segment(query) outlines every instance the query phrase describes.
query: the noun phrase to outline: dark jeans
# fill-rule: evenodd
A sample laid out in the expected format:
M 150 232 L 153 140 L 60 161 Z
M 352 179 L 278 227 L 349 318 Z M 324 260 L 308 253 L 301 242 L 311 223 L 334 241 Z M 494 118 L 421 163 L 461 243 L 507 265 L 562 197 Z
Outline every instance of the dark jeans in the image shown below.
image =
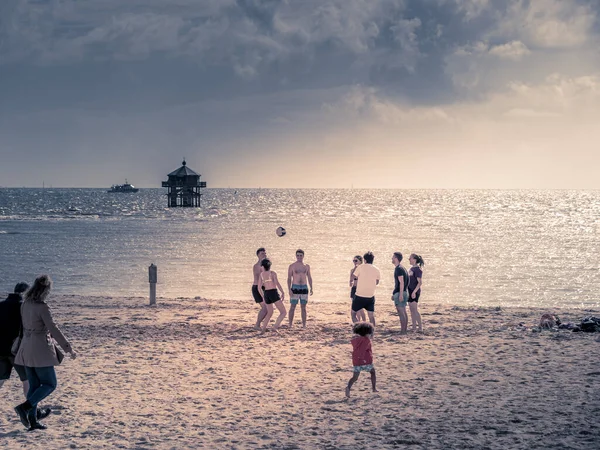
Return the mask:
M 32 414 L 36 414 L 38 403 L 51 394 L 57 388 L 57 380 L 55 370 L 53 366 L 47 367 L 25 367 L 29 384 L 29 390 L 27 395 L 27 399 L 32 406 Z

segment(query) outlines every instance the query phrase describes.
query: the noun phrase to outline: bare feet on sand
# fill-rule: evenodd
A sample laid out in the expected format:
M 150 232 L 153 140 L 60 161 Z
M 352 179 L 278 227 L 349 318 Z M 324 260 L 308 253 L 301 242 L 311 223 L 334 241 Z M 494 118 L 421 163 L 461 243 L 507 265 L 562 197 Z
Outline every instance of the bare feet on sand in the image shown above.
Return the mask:
M 378 389 L 374 388 L 373 387 L 372 392 L 376 393 L 379 392 Z
M 346 387 L 345 392 L 346 397 L 349 398 L 350 398 L 350 388 Z

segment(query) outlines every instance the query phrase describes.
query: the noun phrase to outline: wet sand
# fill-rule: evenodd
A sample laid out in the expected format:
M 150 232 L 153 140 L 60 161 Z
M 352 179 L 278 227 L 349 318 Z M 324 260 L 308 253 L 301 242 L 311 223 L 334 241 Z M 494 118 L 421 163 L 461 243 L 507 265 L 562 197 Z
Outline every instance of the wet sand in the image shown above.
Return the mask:
M 45 420 L 49 430 L 26 432 L 11 409 L 23 399 L 14 374 L 0 391 L 0 447 L 10 449 L 126 448 L 131 449 L 309 449 L 408 448 L 420 449 L 481 448 L 499 449 L 518 448 L 594 449 L 600 447 L 600 345 L 598 333 L 574 333 L 566 330 L 537 332 L 534 328 L 544 310 L 526 308 L 460 308 L 424 302 L 421 306 L 425 333 L 401 335 L 393 304 L 382 296 L 377 303 L 378 326 L 373 342 L 379 393 L 371 393 L 369 375 L 362 373 L 347 400 L 343 393 L 351 372 L 351 331 L 348 303 L 310 302 L 308 329 L 299 328 L 299 309 L 296 314 L 297 328 L 259 336 L 252 328 L 257 312 L 254 302 L 195 299 L 159 299 L 157 307 L 149 307 L 145 298 L 52 297 L 56 319 L 80 355 L 75 361 L 68 359 L 58 368 L 59 387 L 44 404 L 53 408 L 55 413 Z M 564 321 L 578 321 L 585 315 L 600 311 L 552 310 Z

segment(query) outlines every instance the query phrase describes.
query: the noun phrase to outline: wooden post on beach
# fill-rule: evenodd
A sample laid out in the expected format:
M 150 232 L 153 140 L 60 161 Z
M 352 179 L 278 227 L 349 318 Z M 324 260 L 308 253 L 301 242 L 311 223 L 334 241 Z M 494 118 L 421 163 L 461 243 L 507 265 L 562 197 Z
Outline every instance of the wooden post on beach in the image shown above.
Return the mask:
M 156 294 L 157 272 L 157 266 L 152 263 L 149 267 L 149 272 L 150 294 L 150 305 L 155 305 L 156 303 Z

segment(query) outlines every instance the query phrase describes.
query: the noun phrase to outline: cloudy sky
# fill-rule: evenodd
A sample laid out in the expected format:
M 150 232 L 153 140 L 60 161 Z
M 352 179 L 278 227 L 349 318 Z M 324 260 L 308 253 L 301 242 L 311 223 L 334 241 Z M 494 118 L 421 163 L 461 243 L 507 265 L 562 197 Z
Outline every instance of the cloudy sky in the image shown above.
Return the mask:
M 127 179 L 140 187 L 158 187 L 168 172 L 177 168 L 183 157 L 213 187 L 514 188 L 600 188 L 600 0 L 0 0 L 0 186 L 107 186 Z

